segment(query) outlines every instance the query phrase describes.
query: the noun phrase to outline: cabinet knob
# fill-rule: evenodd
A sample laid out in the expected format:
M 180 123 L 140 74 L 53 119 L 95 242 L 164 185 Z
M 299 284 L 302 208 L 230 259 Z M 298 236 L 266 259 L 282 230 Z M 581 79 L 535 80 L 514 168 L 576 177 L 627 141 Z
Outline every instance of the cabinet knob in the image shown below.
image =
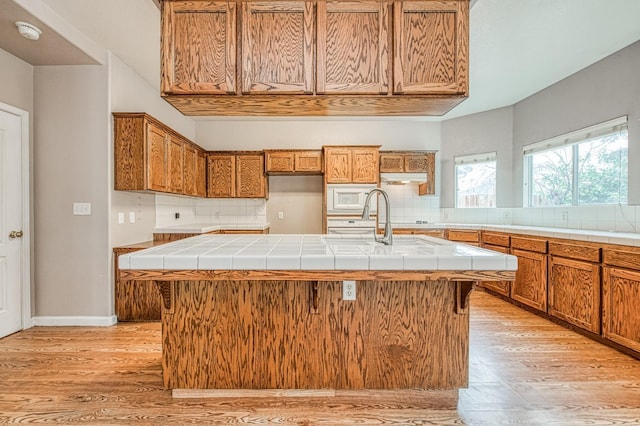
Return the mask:
M 13 239 L 22 237 L 23 235 L 23 231 L 11 231 L 9 235 L 9 238 Z

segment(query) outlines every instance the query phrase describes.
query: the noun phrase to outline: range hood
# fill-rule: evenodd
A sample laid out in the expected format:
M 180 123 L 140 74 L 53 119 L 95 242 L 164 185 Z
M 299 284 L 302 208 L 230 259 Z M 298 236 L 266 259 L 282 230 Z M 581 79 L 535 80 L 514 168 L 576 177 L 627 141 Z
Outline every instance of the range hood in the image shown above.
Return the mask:
M 396 185 L 412 183 L 422 183 L 427 182 L 427 174 L 425 173 L 380 173 L 381 182 L 388 184 L 394 184 Z

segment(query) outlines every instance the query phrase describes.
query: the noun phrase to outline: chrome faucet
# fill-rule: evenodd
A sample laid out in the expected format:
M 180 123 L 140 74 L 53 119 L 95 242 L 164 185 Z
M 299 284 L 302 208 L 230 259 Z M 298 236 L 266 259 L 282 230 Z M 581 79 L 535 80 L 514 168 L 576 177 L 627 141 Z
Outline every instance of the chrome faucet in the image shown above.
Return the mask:
M 385 200 L 386 208 L 386 216 L 384 234 L 382 238 L 378 238 L 376 234 L 376 230 L 374 227 L 374 237 L 375 241 L 388 245 L 392 245 L 393 241 L 392 234 L 392 230 L 390 218 L 390 203 L 388 195 L 385 191 L 379 188 L 375 188 L 368 193 L 365 201 L 363 210 L 362 215 L 362 219 L 368 220 L 370 215 L 370 201 L 372 196 L 376 191 L 382 194 Z

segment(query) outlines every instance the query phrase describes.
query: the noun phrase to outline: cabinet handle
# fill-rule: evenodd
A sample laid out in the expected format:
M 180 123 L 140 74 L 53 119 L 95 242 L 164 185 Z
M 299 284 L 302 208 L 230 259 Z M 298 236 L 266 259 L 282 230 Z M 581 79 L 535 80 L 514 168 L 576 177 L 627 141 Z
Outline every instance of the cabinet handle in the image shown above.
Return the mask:
M 19 238 L 23 236 L 23 231 L 11 231 L 9 235 L 9 238 L 12 239 Z

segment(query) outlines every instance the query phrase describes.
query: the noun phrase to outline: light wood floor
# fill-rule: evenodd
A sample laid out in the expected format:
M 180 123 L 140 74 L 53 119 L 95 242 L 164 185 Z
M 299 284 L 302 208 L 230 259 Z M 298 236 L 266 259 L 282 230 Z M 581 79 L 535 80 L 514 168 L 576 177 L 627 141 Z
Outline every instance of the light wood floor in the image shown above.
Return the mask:
M 0 340 L 0 422 L 40 422 L 86 424 L 150 424 L 185 423 L 319 425 L 372 424 L 452 424 L 495 425 L 502 424 L 549 425 L 640 424 L 640 362 L 477 290 L 472 297 L 471 330 L 470 387 L 460 391 L 458 411 L 437 409 L 438 402 L 421 392 L 345 393 L 333 398 L 172 399 L 169 391 L 162 390 L 160 359 L 160 323 L 126 323 L 106 328 L 33 328 Z

